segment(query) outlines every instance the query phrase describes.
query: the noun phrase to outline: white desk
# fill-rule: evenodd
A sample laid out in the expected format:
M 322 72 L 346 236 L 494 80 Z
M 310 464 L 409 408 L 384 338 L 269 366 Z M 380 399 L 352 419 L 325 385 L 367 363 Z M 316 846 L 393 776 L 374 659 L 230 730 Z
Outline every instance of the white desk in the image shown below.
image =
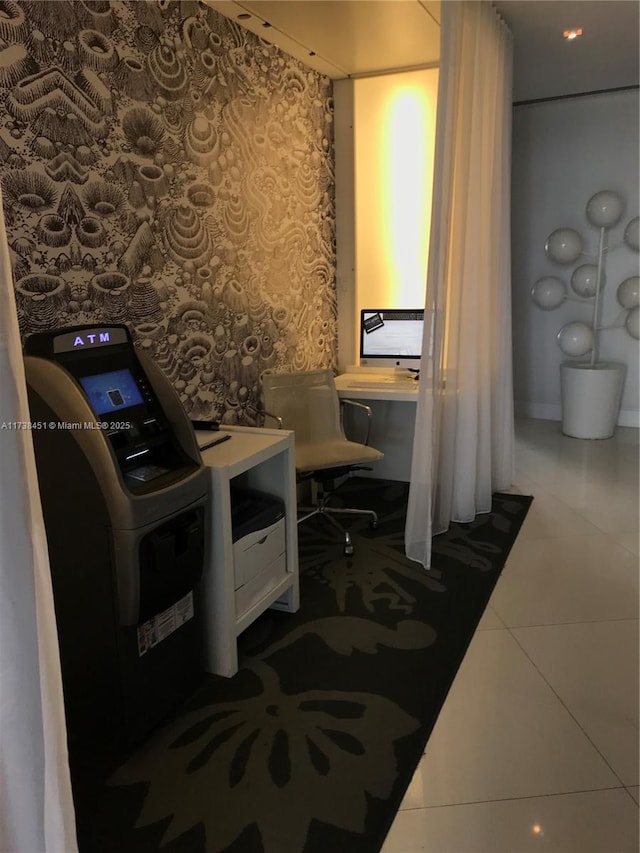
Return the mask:
M 299 610 L 299 583 L 294 439 L 291 431 L 237 427 L 224 427 L 220 432 L 198 431 L 197 437 L 200 448 L 224 433 L 230 435 L 230 439 L 201 451 L 203 460 L 210 473 L 211 495 L 211 534 L 203 578 L 206 670 L 224 676 L 233 676 L 238 670 L 237 636 L 265 610 L 271 608 L 293 612 Z M 286 558 L 276 571 L 265 571 L 253 579 L 249 605 L 237 607 L 232 531 L 230 486 L 255 489 L 280 497 L 285 503 L 285 534 Z
M 347 398 L 369 400 L 380 400 L 417 403 L 419 387 L 419 381 L 415 380 L 412 374 L 390 370 L 386 372 L 363 368 L 358 371 L 354 369 L 336 377 L 335 382 L 340 398 Z
M 410 477 L 416 407 L 420 383 L 405 371 L 385 370 L 355 367 L 336 377 L 336 388 L 341 399 L 352 399 L 364 402 L 371 407 L 373 418 L 370 445 L 385 453 L 384 459 L 374 465 L 370 472 L 358 472 L 365 476 L 409 482 Z M 358 413 L 345 408 L 345 427 L 349 436 L 358 436 Z

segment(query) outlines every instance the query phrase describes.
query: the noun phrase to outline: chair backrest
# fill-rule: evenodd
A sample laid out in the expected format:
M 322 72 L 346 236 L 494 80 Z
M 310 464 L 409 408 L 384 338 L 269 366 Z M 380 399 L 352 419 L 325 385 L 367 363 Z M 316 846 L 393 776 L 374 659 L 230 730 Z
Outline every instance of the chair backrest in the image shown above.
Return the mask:
M 332 371 L 327 368 L 293 373 L 265 374 L 261 376 L 265 408 L 267 412 L 282 418 L 284 428 L 295 431 L 297 446 L 345 439 L 341 421 L 339 400 Z

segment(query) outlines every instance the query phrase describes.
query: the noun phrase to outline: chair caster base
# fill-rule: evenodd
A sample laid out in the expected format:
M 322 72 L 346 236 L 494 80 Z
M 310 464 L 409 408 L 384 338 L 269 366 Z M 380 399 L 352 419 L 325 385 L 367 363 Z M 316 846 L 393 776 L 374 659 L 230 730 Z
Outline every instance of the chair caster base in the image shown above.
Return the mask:
M 354 553 L 354 548 L 350 534 L 347 530 L 345 533 L 345 542 L 343 552 L 345 556 L 352 556 Z

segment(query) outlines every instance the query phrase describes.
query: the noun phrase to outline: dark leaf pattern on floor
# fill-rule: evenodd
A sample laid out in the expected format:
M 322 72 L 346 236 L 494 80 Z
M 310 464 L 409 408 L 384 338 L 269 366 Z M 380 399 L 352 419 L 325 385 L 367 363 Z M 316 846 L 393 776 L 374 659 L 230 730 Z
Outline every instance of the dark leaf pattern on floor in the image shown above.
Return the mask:
M 398 774 L 394 742 L 416 730 L 420 723 L 383 696 L 366 693 L 315 690 L 293 695 L 282 693 L 276 673 L 262 662 L 253 665 L 262 687 L 256 697 L 219 706 L 216 715 L 203 708 L 180 721 L 186 728 L 178 735 L 171 727 L 154 740 L 152 747 L 117 771 L 110 783 L 121 786 L 151 779 L 150 787 L 137 822 L 138 827 L 166 820 L 162 843 L 168 843 L 202 820 L 206 827 L 209 853 L 219 853 L 232 843 L 247 826 L 247 801 L 252 803 L 251 821 L 258 826 L 265 853 L 282 853 L 282 821 L 287 822 L 287 849 L 302 851 L 311 821 L 328 821 L 351 832 L 362 832 L 369 798 L 387 798 Z M 208 791 L 225 790 L 225 798 L 208 800 Z
M 378 530 L 358 521 L 353 527 L 355 555 L 346 558 L 334 527 L 317 517 L 300 526 L 301 608 L 297 615 L 267 611 L 239 637 L 240 670 L 232 680 L 210 676 L 173 721 L 159 730 L 118 768 L 102 791 L 100 805 L 83 828 L 81 853 L 370 853 L 379 851 L 455 674 L 528 509 L 531 498 L 495 494 L 492 511 L 435 538 L 433 568 L 429 571 L 404 557 L 402 540 L 408 484 L 353 478 L 342 487 L 334 502 L 375 509 L 381 518 Z

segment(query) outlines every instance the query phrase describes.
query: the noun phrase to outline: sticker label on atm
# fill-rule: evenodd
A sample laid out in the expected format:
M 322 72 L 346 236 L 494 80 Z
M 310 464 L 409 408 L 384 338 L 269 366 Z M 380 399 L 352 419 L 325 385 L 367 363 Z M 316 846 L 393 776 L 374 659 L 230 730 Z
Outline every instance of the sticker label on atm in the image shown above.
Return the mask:
M 193 603 L 193 592 L 189 593 L 173 605 L 137 627 L 138 650 L 139 656 L 142 656 L 169 636 L 194 616 Z

